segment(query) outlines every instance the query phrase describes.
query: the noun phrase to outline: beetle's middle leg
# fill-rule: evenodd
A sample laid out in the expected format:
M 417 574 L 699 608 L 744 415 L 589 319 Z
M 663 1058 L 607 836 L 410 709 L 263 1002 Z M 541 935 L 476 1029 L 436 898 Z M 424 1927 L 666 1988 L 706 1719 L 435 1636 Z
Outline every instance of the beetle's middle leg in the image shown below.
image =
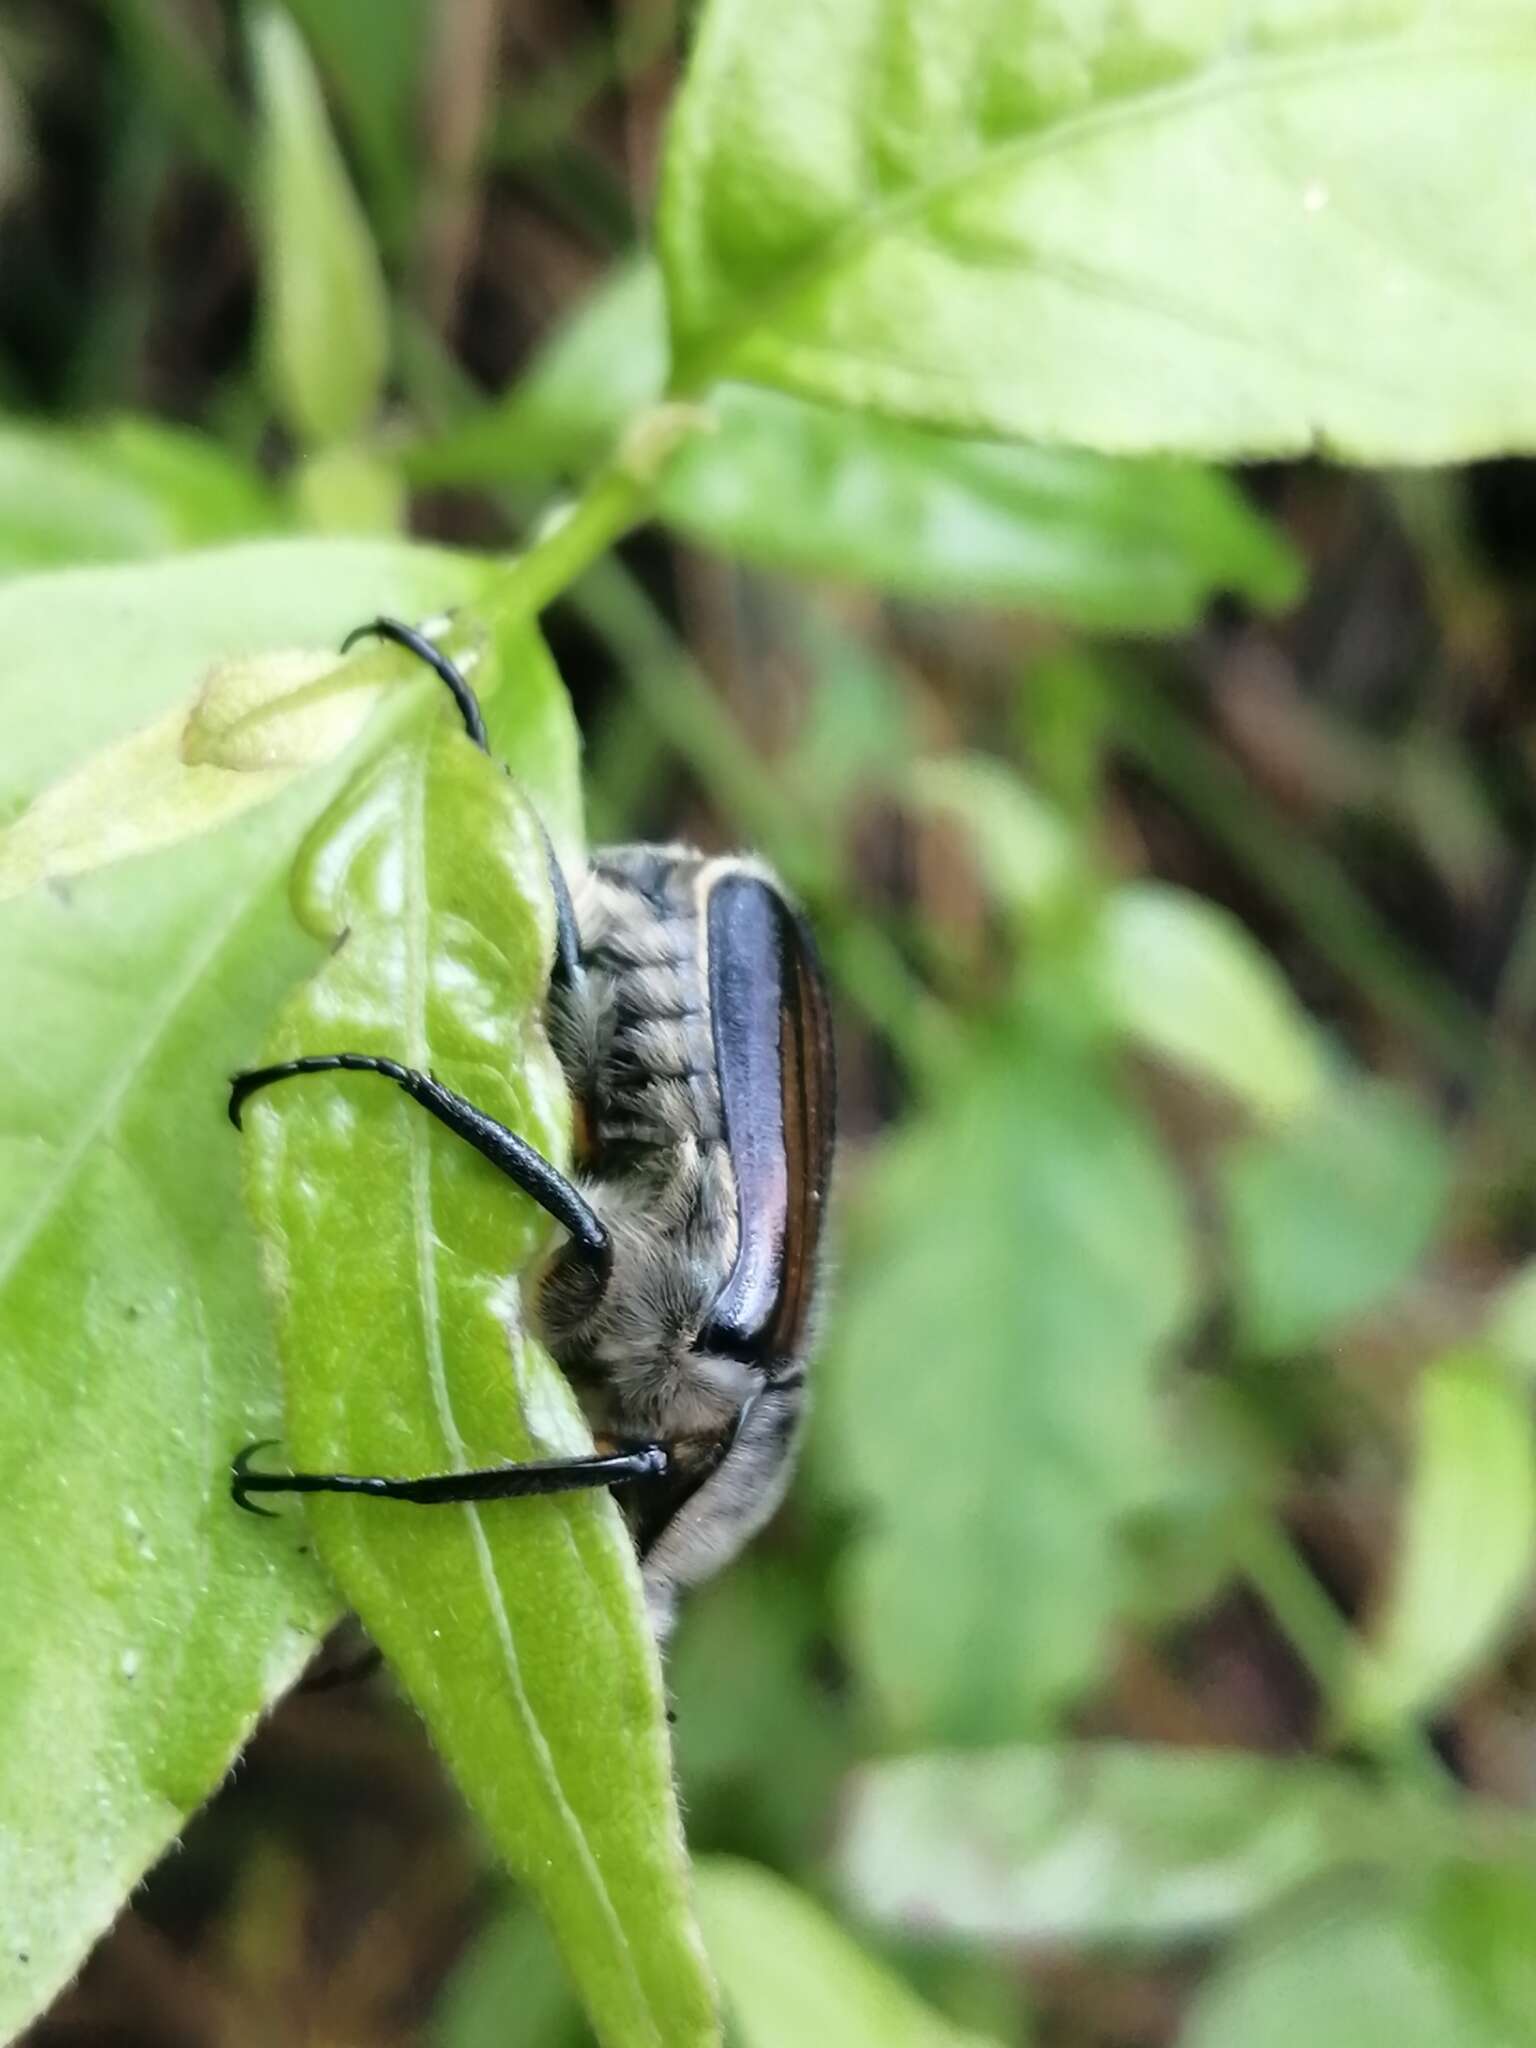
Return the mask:
M 432 1116 L 469 1143 L 569 1233 L 572 1252 L 588 1266 L 601 1288 L 606 1282 L 613 1261 L 609 1231 L 577 1188 L 526 1140 L 430 1076 L 383 1057 L 353 1052 L 305 1056 L 242 1072 L 232 1080 L 228 1113 L 237 1130 L 242 1127 L 242 1108 L 250 1095 L 262 1088 L 293 1077 L 338 1071 L 374 1074 L 393 1082 Z

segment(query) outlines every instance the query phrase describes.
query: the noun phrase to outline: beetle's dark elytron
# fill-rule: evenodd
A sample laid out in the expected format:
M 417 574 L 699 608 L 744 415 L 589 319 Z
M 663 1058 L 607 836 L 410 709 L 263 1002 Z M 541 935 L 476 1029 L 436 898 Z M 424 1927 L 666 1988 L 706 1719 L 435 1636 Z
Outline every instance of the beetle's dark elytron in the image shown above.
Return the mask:
M 414 1479 L 254 1472 L 242 1453 L 233 1488 L 242 1506 L 252 1493 L 336 1491 L 425 1504 L 503 1498 L 621 1483 L 657 1630 L 666 1632 L 679 1592 L 723 1565 L 772 1512 L 787 1483 L 801 1413 L 822 1259 L 822 1225 L 832 1163 L 834 1071 L 825 989 L 811 937 L 772 873 L 754 859 L 707 857 L 684 846 L 630 845 L 597 852 L 572 892 L 550 854 L 558 925 L 546 1023 L 577 1109 L 579 1164 L 569 1180 L 519 1137 L 428 1076 L 367 1053 L 319 1054 L 238 1075 L 229 1102 L 233 1121 L 254 1091 L 293 1076 L 347 1071 L 382 1075 L 481 1152 L 565 1228 L 536 1292 L 539 1331 L 581 1397 L 601 1446 L 597 1456 Z M 476 699 L 457 669 L 416 630 L 383 618 L 367 628 L 426 659 L 452 692 L 472 741 L 487 744 Z

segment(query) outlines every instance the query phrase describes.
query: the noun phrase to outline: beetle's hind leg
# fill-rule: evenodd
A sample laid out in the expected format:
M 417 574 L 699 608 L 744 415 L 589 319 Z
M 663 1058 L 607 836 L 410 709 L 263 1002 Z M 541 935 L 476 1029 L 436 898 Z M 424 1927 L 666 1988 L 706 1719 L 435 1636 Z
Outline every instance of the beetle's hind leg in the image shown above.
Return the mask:
M 581 1490 L 591 1490 L 666 1478 L 670 1468 L 669 1452 L 661 1443 L 647 1443 L 589 1456 L 503 1465 L 460 1473 L 443 1473 L 411 1478 L 334 1474 L 256 1472 L 250 1468 L 250 1458 L 271 1444 L 272 1439 L 246 1446 L 232 1462 L 231 1491 L 235 1503 L 253 1514 L 270 1515 L 270 1511 L 253 1504 L 250 1495 L 280 1493 L 331 1493 L 430 1506 L 545 1496 Z

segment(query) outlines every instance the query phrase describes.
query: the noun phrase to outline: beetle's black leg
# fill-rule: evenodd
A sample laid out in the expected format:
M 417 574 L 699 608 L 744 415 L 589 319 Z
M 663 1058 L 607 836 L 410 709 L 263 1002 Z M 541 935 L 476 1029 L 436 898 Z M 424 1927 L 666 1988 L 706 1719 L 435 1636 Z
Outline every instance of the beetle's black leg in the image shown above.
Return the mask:
M 338 1053 L 306 1056 L 238 1074 L 232 1081 L 228 1110 L 231 1121 L 240 1129 L 243 1105 L 252 1093 L 273 1083 L 301 1075 L 341 1071 L 376 1074 L 397 1084 L 409 1097 L 480 1152 L 569 1233 L 573 1246 L 602 1284 L 607 1279 L 612 1253 L 609 1232 L 574 1185 L 521 1137 L 430 1077 L 386 1058 L 362 1054 Z
M 458 708 L 470 740 L 483 751 L 489 752 L 488 737 L 478 699 L 456 664 L 428 638 L 414 627 L 393 618 L 381 616 L 352 630 L 341 643 L 341 653 L 346 654 L 359 639 L 370 636 L 385 639 L 411 652 L 428 665 L 449 690 Z
M 377 636 L 402 647 L 426 663 L 451 692 L 472 743 L 489 753 L 487 730 L 476 694 L 456 664 L 419 630 L 393 618 L 381 616 L 352 630 L 341 643 L 344 654 L 362 637 Z M 579 933 L 569 888 L 546 830 L 540 820 L 556 914 L 556 944 L 550 984 L 558 990 L 572 990 L 582 978 Z
M 549 877 L 556 911 L 556 940 L 550 978 L 551 991 L 569 993 L 581 985 L 584 975 L 581 959 L 579 930 L 568 885 L 547 832 L 540 821 L 540 828 L 545 841 Z
M 622 1451 L 560 1460 L 537 1461 L 458 1473 L 441 1473 L 414 1479 L 334 1474 L 252 1472 L 249 1463 L 251 1456 L 268 1445 L 259 1443 L 245 1447 L 232 1463 L 231 1491 L 236 1504 L 252 1513 L 271 1514 L 251 1503 L 252 1493 L 324 1493 L 352 1495 L 424 1505 L 437 1505 L 533 1497 L 601 1488 L 663 1478 L 670 1468 L 667 1447 L 656 1443 L 636 1445 Z

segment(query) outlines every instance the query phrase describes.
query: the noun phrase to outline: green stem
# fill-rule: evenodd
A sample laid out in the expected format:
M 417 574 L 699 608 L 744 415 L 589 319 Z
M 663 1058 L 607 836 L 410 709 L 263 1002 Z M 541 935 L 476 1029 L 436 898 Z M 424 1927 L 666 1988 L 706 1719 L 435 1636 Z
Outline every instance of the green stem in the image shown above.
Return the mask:
M 705 417 L 695 408 L 663 402 L 639 414 L 630 424 L 613 461 L 598 473 L 568 508 L 554 514 L 533 544 L 516 559 L 488 593 L 481 610 L 493 626 L 519 619 L 533 619 L 650 513 L 657 486 L 672 457 Z
M 488 590 L 480 609 L 492 628 L 523 618 L 534 618 L 644 517 L 649 487 L 634 471 L 617 464 L 598 475 L 564 513 L 560 515 Z
M 1345 1690 L 1356 1652 L 1354 1632 L 1341 1617 L 1283 1529 L 1269 1516 L 1255 1515 L 1237 1535 L 1238 1566 L 1270 1612 L 1272 1618 L 1319 1688 L 1327 1713 L 1336 1712 Z M 1451 1777 L 1428 1741 L 1415 1728 L 1407 1727 L 1378 1735 L 1350 1730 L 1351 1741 L 1373 1753 L 1378 1762 L 1401 1780 L 1442 1797 L 1451 1786 Z

